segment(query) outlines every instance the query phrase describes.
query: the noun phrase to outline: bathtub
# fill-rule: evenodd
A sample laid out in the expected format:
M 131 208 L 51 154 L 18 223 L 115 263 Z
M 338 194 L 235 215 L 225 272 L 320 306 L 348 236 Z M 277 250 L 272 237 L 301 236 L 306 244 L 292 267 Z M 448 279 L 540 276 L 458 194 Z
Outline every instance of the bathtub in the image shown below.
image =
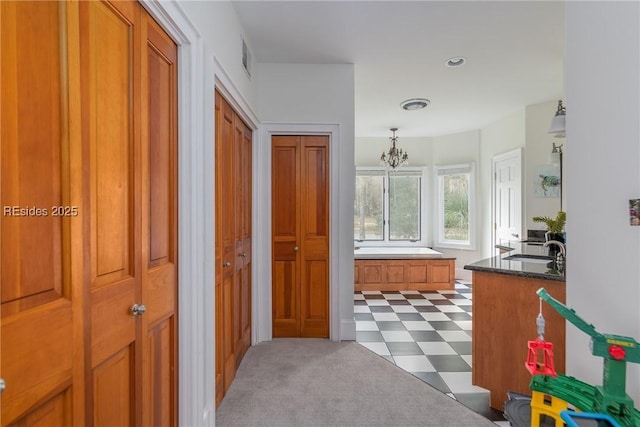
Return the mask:
M 426 247 L 355 247 L 354 252 L 355 259 L 427 259 L 442 258 L 444 254 Z

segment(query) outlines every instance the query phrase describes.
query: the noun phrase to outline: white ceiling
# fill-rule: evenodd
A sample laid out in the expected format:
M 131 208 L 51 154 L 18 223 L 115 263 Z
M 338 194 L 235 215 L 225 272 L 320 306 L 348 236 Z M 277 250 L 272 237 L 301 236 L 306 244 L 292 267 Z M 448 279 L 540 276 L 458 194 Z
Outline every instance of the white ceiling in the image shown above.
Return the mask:
M 563 97 L 564 5 L 559 1 L 276 1 L 233 1 L 234 6 L 251 48 L 254 62 L 312 63 L 353 63 L 355 70 L 355 132 L 358 137 L 390 136 L 389 127 L 399 127 L 398 136 L 437 136 L 482 128 L 526 106 Z M 432 102 L 425 110 L 405 111 L 398 106 L 403 100 L 415 97 L 429 98 Z M 460 68 L 445 67 L 446 59 L 456 56 L 465 56 L 468 62 Z

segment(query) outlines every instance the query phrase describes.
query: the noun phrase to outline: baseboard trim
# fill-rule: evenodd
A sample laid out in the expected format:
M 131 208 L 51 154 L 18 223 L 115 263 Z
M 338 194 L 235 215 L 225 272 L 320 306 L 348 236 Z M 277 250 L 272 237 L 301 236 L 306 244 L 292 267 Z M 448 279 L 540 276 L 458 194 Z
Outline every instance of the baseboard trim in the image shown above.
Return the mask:
M 356 324 L 354 319 L 341 319 L 340 324 L 340 341 L 356 341 Z

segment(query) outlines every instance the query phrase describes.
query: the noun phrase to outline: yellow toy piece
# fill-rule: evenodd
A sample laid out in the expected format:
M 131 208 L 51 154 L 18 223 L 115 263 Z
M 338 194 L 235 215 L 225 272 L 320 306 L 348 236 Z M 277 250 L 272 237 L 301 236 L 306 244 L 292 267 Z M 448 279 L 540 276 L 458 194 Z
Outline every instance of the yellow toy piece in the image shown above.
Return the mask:
M 546 415 L 554 420 L 554 425 L 557 427 L 562 427 L 565 425 L 560 413 L 563 411 L 570 409 L 567 402 L 559 398 L 537 391 L 532 391 L 531 408 L 531 427 L 541 427 L 541 416 Z

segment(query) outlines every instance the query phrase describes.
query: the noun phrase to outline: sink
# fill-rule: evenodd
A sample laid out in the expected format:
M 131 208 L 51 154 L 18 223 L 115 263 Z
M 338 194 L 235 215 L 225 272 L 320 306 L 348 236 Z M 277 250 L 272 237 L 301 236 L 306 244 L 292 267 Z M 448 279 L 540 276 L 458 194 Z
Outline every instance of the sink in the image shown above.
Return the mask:
M 515 254 L 507 257 L 503 258 L 505 260 L 522 262 L 537 263 L 546 264 L 554 260 L 548 256 L 537 255 L 519 254 Z

